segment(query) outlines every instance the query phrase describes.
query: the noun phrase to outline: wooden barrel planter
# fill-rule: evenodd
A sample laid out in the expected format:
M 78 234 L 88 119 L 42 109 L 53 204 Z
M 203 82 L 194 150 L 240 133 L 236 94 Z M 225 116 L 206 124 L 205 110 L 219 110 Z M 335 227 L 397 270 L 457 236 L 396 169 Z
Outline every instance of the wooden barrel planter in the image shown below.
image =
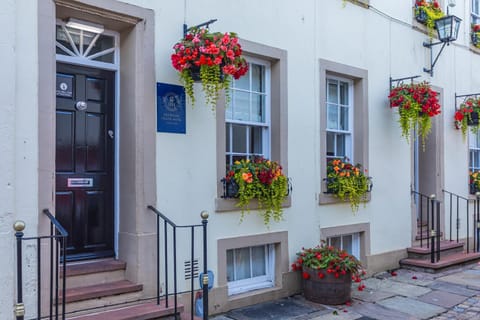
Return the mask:
M 327 273 L 325 269 L 316 270 L 304 267 L 302 270 L 310 275 L 309 279 L 302 278 L 304 297 L 308 300 L 317 303 L 332 305 L 344 304 L 351 300 L 351 283 L 352 285 L 351 273 L 346 273 L 345 275 L 339 274 L 338 279 L 334 273 Z M 319 277 L 319 273 L 325 274 L 323 278 Z

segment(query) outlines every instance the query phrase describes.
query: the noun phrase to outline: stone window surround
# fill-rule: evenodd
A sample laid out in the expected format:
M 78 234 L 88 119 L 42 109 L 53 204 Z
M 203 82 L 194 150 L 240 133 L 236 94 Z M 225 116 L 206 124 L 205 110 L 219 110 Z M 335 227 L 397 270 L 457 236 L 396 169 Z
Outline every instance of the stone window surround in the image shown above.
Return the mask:
M 342 201 L 332 195 L 324 193 L 326 190 L 325 182 L 326 174 L 326 126 L 326 80 L 328 75 L 336 76 L 353 80 L 354 100 L 354 110 L 353 153 L 354 163 L 360 163 L 364 168 L 368 169 L 368 142 L 369 138 L 368 131 L 368 71 L 366 70 L 327 60 L 319 59 L 320 71 L 320 91 L 319 95 L 320 107 L 320 177 L 320 193 L 318 196 L 319 204 L 324 204 L 337 203 Z M 366 200 L 370 200 L 371 195 L 368 192 Z
M 320 228 L 320 241 L 326 241 L 327 238 L 344 235 L 348 234 L 359 233 L 360 249 L 360 259 L 364 267 L 367 268 L 366 263 L 367 259 L 365 258 L 370 255 L 371 246 L 370 245 L 370 223 L 360 223 L 358 224 L 346 225 L 340 226 Z
M 287 51 L 242 39 L 240 41 L 244 54 L 250 56 L 271 62 L 271 130 L 270 134 L 271 140 L 271 146 L 270 159 L 277 161 L 282 165 L 285 174 L 288 175 L 288 114 L 287 110 L 288 106 L 287 85 Z M 216 133 L 217 147 L 217 197 L 215 200 L 215 209 L 217 212 L 228 211 L 237 211 L 239 210 L 234 199 L 225 199 L 221 198 L 223 194 L 223 186 L 221 179 L 225 177 L 226 168 L 225 165 L 225 152 L 226 148 L 225 141 L 225 111 L 224 107 L 225 101 L 223 96 L 219 101 L 216 110 L 216 123 L 217 129 Z M 288 207 L 291 203 L 290 196 L 284 201 L 284 206 Z M 259 206 L 253 200 L 250 209 L 254 209 Z
M 227 250 L 270 244 L 274 244 L 275 256 L 275 272 L 274 276 L 275 282 L 275 287 L 281 287 L 282 275 L 283 273 L 288 272 L 289 265 L 288 250 L 288 231 L 280 231 L 278 232 L 274 232 L 254 235 L 226 238 L 217 240 L 217 258 L 218 286 L 223 287 L 228 285 L 227 278 L 227 261 L 226 254 Z M 237 296 L 232 296 L 228 299 L 235 299 Z

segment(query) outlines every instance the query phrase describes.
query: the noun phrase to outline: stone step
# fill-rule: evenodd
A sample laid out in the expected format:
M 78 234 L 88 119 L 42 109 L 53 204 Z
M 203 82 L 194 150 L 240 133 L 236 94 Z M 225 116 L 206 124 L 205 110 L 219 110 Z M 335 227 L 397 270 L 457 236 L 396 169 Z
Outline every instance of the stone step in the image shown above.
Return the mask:
M 174 314 L 174 308 L 172 304 L 167 308 L 162 303 L 159 305 L 151 302 L 149 303 L 144 303 L 126 307 L 119 307 L 115 309 L 106 311 L 97 312 L 86 315 L 71 317 L 67 317 L 67 320 L 143 320 L 156 319 L 169 316 Z M 177 305 L 177 313 L 182 313 L 184 309 L 183 305 Z
M 66 272 L 66 283 L 67 289 L 83 286 L 88 286 L 97 284 L 101 284 L 123 280 L 125 279 L 125 275 L 126 263 L 122 261 L 111 259 L 106 259 L 104 260 L 99 260 L 75 263 L 67 263 Z
M 400 265 L 405 268 L 418 271 L 422 271 L 432 273 L 449 269 L 480 261 L 480 253 L 469 253 L 461 252 L 452 254 L 440 259 L 440 261 L 433 263 L 430 262 L 430 260 L 408 258 L 400 260 Z
M 135 284 L 127 280 L 121 280 L 117 281 L 93 285 L 77 287 L 67 289 L 65 295 L 66 295 L 65 300 L 67 304 L 69 303 L 99 298 L 116 295 L 141 291 L 143 289 L 143 285 L 139 284 Z M 60 302 L 62 299 L 62 295 L 60 292 Z
M 464 249 L 464 243 L 462 242 L 447 241 L 443 240 L 445 241 L 440 241 L 440 255 L 442 258 L 455 253 L 462 252 Z M 429 243 L 424 242 L 422 247 L 418 246 L 407 248 L 408 258 L 417 259 L 430 259 L 431 248 L 426 245 L 431 245 L 430 241 Z M 436 241 L 435 244 L 436 247 Z

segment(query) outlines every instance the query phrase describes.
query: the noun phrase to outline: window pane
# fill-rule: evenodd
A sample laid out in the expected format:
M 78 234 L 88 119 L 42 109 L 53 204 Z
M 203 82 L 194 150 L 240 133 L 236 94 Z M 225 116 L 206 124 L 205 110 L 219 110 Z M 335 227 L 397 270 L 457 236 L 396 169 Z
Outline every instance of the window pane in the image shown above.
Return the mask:
M 345 144 L 345 135 L 341 134 L 337 134 L 336 137 L 336 156 L 340 157 L 344 157 L 346 155 Z
M 345 235 L 347 236 L 343 236 L 343 246 L 344 247 L 340 248 L 346 251 L 350 254 L 352 254 L 353 253 L 352 248 L 352 235 Z
M 262 128 L 260 127 L 250 127 L 250 153 L 253 153 L 258 155 L 263 154 L 262 135 Z
M 71 51 L 74 52 L 74 50 L 70 44 L 69 40 L 64 30 L 61 26 L 57 25 L 56 28 L 56 41 L 58 42 Z M 62 53 L 58 51 L 58 49 L 57 48 L 57 53 Z
M 327 107 L 327 129 L 331 129 L 336 130 L 339 128 L 338 123 L 338 108 L 337 106 L 332 104 L 328 104 Z
M 341 248 L 341 237 L 332 237 L 328 240 L 330 240 L 330 245 L 337 248 Z
M 327 156 L 335 156 L 335 134 L 330 132 L 327 132 Z
M 332 80 L 328 80 L 328 83 L 327 102 L 334 103 L 338 103 L 337 88 L 337 81 Z
M 263 95 L 256 94 L 252 94 L 252 110 L 251 121 L 265 123 L 265 96 Z
M 234 280 L 239 280 L 249 278 L 251 277 L 250 260 L 250 249 L 248 248 L 243 248 L 239 249 L 235 249 L 235 257 L 236 275 L 236 279 Z
M 102 51 L 116 47 L 115 46 L 114 38 L 113 36 L 105 35 L 102 34 L 97 40 L 89 53 L 89 55 L 95 54 Z
M 233 250 L 227 250 L 227 281 L 233 281 L 235 280 L 234 273 L 234 263 L 233 254 Z
M 349 108 L 347 107 L 340 107 L 340 129 L 348 131 L 349 129 Z
M 249 68 L 249 71 L 243 76 L 238 79 L 234 80 L 233 87 L 239 89 L 248 90 L 250 89 L 249 80 L 249 79 L 251 71 Z
M 265 246 L 257 246 L 252 248 L 252 276 L 255 277 L 259 276 L 266 275 L 266 271 L 265 250 Z
M 252 75 L 252 91 L 260 92 L 264 92 L 264 67 L 260 65 L 255 64 L 251 64 L 250 66 Z
M 247 127 L 242 125 L 232 125 L 232 151 L 238 153 L 245 153 L 247 152 L 246 145 L 246 132 Z
M 109 53 L 105 55 L 102 55 L 91 60 L 93 60 L 103 62 L 110 63 L 114 63 L 114 53 Z
M 231 124 L 227 123 L 226 124 L 226 130 L 225 128 L 226 134 L 226 152 L 231 152 L 230 137 L 230 132 Z
M 344 82 L 340 82 L 340 104 L 344 105 L 348 105 L 349 104 L 348 99 L 348 83 Z
M 250 119 L 249 115 L 250 111 L 250 106 L 249 101 L 250 93 L 240 92 L 236 91 L 234 97 L 234 112 L 233 119 L 236 120 L 249 121 Z

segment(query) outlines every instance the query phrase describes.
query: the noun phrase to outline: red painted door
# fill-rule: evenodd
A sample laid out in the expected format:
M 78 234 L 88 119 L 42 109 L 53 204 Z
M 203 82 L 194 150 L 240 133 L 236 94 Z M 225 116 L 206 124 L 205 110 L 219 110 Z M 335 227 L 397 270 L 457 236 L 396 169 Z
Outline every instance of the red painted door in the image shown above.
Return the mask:
M 114 115 L 114 72 L 57 63 L 56 86 L 56 217 L 69 233 L 67 248 L 67 260 L 78 260 L 114 256 Z

